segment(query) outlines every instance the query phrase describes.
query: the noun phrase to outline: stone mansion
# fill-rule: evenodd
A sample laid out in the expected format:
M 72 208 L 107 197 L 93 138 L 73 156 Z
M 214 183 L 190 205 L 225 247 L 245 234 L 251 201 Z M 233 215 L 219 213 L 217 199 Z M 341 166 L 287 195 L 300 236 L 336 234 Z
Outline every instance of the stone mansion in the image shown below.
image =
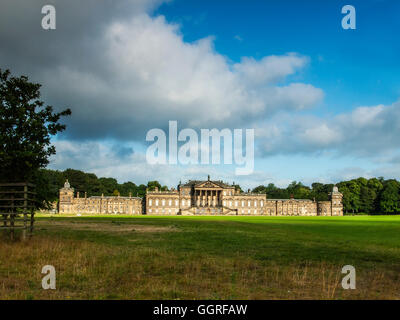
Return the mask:
M 185 184 L 179 184 L 177 190 L 173 189 L 169 191 L 159 191 L 156 187 L 154 191 L 147 190 L 144 198 L 130 196 L 126 197 L 116 196 L 99 196 L 85 197 L 80 197 L 78 192 L 75 197 L 74 190 L 67 180 L 59 192 L 59 213 L 87 213 L 96 214 L 167 215 L 256 215 L 279 216 L 343 216 L 342 195 L 335 186 L 330 194 L 330 201 L 316 201 L 305 199 L 269 199 L 266 194 L 246 192 L 239 192 L 234 185 L 225 184 L 221 181 L 214 181 L 209 178 L 204 181 L 190 180 Z

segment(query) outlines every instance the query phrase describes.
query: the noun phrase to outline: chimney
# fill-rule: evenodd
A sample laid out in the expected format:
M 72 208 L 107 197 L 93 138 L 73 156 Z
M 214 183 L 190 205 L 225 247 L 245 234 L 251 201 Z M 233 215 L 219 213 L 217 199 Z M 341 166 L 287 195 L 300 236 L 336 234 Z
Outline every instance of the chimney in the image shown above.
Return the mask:
M 158 187 L 156 185 L 155 190 L 155 192 L 158 192 Z
M 129 193 L 129 198 L 131 198 L 132 197 L 132 193 L 130 191 Z
M 290 199 L 294 199 L 294 195 L 292 193 L 290 196 Z
M 85 192 L 84 194 L 85 200 L 87 197 L 87 192 Z
M 81 197 L 80 196 L 78 191 L 77 194 L 77 198 Z

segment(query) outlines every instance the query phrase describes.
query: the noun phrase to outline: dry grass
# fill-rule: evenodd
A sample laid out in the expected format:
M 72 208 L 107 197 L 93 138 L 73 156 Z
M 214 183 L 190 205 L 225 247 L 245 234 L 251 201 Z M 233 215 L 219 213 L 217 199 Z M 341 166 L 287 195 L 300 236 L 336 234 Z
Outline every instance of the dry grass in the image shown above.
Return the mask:
M 324 263 L 293 263 L 286 265 L 265 264 L 244 256 L 218 257 L 198 252 L 185 255 L 167 250 L 140 246 L 115 246 L 100 244 L 79 240 L 69 240 L 37 234 L 28 242 L 11 243 L 4 240 L 0 242 L 0 299 L 193 299 L 400 299 L 400 287 L 396 274 L 379 270 L 357 271 L 357 290 L 342 290 L 341 285 L 341 266 Z M 55 266 L 57 273 L 57 290 L 41 290 L 41 268 L 48 264 Z M 47 225 L 40 221 L 39 226 Z M 102 231 L 109 232 L 108 227 Z M 60 226 L 58 221 L 54 226 Z M 79 228 L 85 228 L 83 223 Z
M 140 232 L 138 233 L 148 232 L 152 233 L 157 232 L 166 232 L 177 231 L 177 229 L 170 226 L 161 226 L 145 225 L 133 224 L 110 222 L 90 222 L 88 223 L 72 221 L 41 220 L 40 220 L 35 224 L 35 228 L 39 230 L 49 228 L 56 228 L 72 230 L 78 230 L 97 231 L 110 233 L 131 232 Z

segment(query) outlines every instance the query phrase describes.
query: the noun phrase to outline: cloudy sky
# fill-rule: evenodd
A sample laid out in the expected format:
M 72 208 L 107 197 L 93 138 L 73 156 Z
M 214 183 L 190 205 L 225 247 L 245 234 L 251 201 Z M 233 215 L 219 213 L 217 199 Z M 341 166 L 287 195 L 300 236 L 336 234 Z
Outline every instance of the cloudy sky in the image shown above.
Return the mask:
M 305 1 L 151 0 L 88 0 L 82 1 L 2 0 L 0 14 L 0 69 L 10 68 L 14 75 L 24 74 L 34 81 L 41 83 L 43 100 L 59 110 L 70 106 L 73 115 L 66 121 L 68 129 L 53 139 L 57 152 L 49 167 L 53 169 L 73 168 L 115 178 L 122 182 L 130 180 L 140 184 L 154 179 L 171 186 L 188 179 L 205 178 L 209 173 L 213 178 L 242 184 L 245 188 L 272 182 L 283 187 L 294 179 L 308 184 L 314 181 L 333 182 L 356 177 L 383 176 L 387 178 L 400 178 L 400 46 L 398 39 L 400 29 L 400 1 L 378 0 L 351 1 L 356 10 L 357 30 L 345 30 L 341 28 L 342 8 L 349 1 Z M 234 176 L 235 166 L 177 165 L 151 165 L 146 162 L 146 133 L 153 128 L 168 129 L 168 120 L 178 120 L 178 129 L 255 128 L 255 172 L 247 176 Z M 41 26 L 41 8 L 48 3 L 56 7 L 56 30 L 43 30 Z

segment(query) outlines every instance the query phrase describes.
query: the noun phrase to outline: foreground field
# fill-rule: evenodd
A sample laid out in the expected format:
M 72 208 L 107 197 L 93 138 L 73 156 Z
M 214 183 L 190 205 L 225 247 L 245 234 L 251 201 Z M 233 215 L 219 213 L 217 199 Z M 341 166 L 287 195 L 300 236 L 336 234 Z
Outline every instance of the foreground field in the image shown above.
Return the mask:
M 3 234 L 0 243 L 0 299 L 400 299 L 400 217 L 381 216 L 377 217 L 198 217 L 101 216 L 87 217 L 45 216 L 38 216 L 34 238 L 29 242 L 10 243 Z M 44 265 L 53 265 L 57 271 L 57 290 L 43 290 L 41 286 L 41 270 Z M 357 270 L 357 290 L 345 290 L 341 288 L 342 267 L 349 264 Z

